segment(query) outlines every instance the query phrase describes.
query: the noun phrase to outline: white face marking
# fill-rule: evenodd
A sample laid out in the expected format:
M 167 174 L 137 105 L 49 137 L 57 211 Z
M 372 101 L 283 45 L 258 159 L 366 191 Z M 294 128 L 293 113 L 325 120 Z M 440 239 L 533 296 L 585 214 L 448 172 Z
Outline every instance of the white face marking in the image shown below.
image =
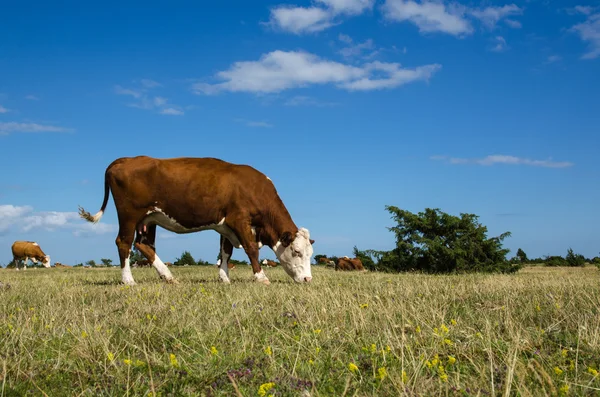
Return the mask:
M 169 281 L 173 279 L 173 277 L 169 269 L 155 253 L 155 259 L 153 263 L 152 264 L 155 269 L 161 278 L 165 279 L 165 280 Z
M 44 262 L 42 262 L 43 266 L 47 268 L 51 267 L 50 262 L 50 256 L 47 255 L 45 258 Z
M 129 258 L 126 258 L 125 261 L 124 266 L 122 270 L 122 282 L 127 285 L 131 285 L 132 286 L 136 284 L 133 278 L 130 266 L 130 262 Z
M 296 282 L 300 283 L 312 280 L 310 259 L 313 254 L 312 244 L 310 242 L 310 235 L 308 230 L 302 227 L 297 233 L 292 243 L 287 247 L 283 247 L 279 241 L 275 246 L 274 250 L 282 266 L 288 275 L 292 277 Z
M 208 230 L 213 230 L 219 233 L 225 237 L 237 248 L 241 248 L 242 246 L 234 233 L 225 223 L 225 217 L 218 223 L 189 229 L 184 227 L 164 212 L 160 208 L 156 207 L 153 211 L 149 211 L 143 221 L 143 224 L 155 223 L 169 231 L 180 234 L 184 234 Z

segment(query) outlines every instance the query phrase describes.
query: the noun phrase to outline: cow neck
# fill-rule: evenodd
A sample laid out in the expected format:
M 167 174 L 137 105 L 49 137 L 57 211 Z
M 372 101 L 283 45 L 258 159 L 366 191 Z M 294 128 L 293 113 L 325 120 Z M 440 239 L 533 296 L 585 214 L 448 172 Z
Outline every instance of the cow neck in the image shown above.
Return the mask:
M 268 245 L 274 250 L 282 235 L 286 232 L 290 232 L 295 237 L 298 227 L 296 226 L 288 212 L 285 209 L 277 214 L 273 214 L 268 224 L 266 224 L 264 229 L 266 236 L 265 235 L 267 241 L 263 241 Z

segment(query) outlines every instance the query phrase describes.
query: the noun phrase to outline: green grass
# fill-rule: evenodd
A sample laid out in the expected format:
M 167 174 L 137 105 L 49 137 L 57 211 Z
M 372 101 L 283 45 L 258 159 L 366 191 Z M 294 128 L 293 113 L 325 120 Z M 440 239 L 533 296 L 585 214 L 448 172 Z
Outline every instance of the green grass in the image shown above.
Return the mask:
M 180 285 L 162 284 L 153 269 L 133 269 L 137 287 L 121 286 L 119 269 L 40 269 L 24 271 L 0 270 L 0 281 L 11 284 L 11 288 L 0 290 L 0 346 L 1 396 L 32 395 L 122 396 L 127 395 L 258 396 L 261 385 L 274 383 L 264 395 L 289 396 L 307 395 L 316 396 L 480 395 L 599 395 L 600 389 L 600 271 L 594 267 L 578 268 L 527 268 L 514 275 L 481 275 L 437 276 L 410 274 L 344 273 L 322 268 L 314 268 L 312 285 L 297 285 L 279 268 L 266 268 L 272 283 L 269 287 L 252 282 L 250 267 L 239 266 L 231 271 L 232 285 L 218 284 L 216 267 L 173 268 Z

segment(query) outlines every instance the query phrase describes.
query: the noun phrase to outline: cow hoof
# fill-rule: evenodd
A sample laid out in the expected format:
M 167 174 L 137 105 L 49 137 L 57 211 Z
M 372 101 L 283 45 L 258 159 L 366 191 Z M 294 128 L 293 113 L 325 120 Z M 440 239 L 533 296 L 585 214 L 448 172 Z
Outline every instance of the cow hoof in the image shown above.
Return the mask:
M 269 285 L 271 284 L 269 280 L 267 278 L 263 278 L 261 279 L 257 279 L 255 280 L 256 282 L 261 283 L 265 285 Z
M 231 284 L 231 281 L 228 279 L 219 278 L 219 281 L 225 284 Z

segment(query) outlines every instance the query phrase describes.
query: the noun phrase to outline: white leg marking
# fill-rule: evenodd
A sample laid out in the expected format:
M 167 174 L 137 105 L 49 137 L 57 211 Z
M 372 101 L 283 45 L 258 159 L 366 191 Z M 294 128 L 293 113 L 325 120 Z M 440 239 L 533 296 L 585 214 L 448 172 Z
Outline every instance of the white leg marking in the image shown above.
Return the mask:
M 229 255 L 225 253 L 223 248 L 221 246 L 221 260 L 219 268 L 219 276 L 221 280 L 222 281 L 227 284 L 230 284 L 230 280 L 228 275 L 229 271 L 228 267 L 229 259 Z
M 169 269 L 155 253 L 155 259 L 153 263 L 152 264 L 155 269 L 161 278 L 168 282 L 173 282 L 175 281 Z
M 122 273 L 122 281 L 124 284 L 132 286 L 136 284 L 133 278 L 130 265 L 130 261 L 129 258 L 126 258 L 124 268 L 123 266 Z
M 264 269 L 261 269 L 261 271 L 257 273 L 254 274 L 255 280 L 262 283 L 269 284 L 271 284 L 270 283 L 265 273 L 264 274 Z
M 27 268 L 27 263 L 29 260 L 29 258 L 27 257 L 25 257 L 23 265 L 24 265 L 23 270 L 26 270 Z

